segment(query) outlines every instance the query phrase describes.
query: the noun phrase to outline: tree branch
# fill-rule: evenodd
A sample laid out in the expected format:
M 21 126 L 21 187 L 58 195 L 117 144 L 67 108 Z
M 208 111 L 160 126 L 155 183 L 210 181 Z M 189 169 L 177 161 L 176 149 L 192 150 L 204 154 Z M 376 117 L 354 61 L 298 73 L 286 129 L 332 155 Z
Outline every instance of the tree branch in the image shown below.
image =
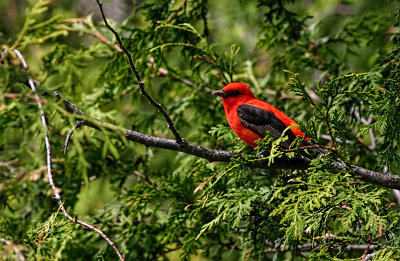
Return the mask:
M 93 226 L 89 224 L 79 220 L 75 217 L 71 217 L 67 212 L 65 208 L 60 195 L 54 183 L 52 171 L 52 154 L 48 130 L 47 120 L 46 119 L 42 104 L 36 89 L 36 85 L 31 77 L 29 77 L 29 85 L 35 97 L 41 116 L 42 125 L 44 129 L 45 137 L 45 141 L 47 160 L 47 169 L 49 181 L 50 184 L 57 202 L 60 207 L 62 213 L 72 222 L 79 224 L 96 232 L 104 239 L 108 242 L 108 243 L 114 250 L 118 256 L 121 261 L 125 260 L 124 259 L 115 245 L 102 231 Z M 28 66 L 24 58 L 20 52 L 16 48 L 14 51 L 21 62 L 24 68 L 24 69 L 28 70 Z M 68 102 L 64 100 L 64 104 L 69 107 L 79 114 L 79 112 L 83 114 L 80 110 Z M 52 93 L 56 95 L 60 93 Z
M 78 108 L 67 100 L 63 98 L 62 102 L 68 112 L 74 112 L 79 115 L 79 119 L 84 121 L 83 125 L 85 125 L 95 129 L 100 130 L 100 126 L 107 129 L 110 129 L 118 135 L 124 135 L 128 140 L 142 144 L 146 146 L 154 147 L 177 151 L 203 158 L 212 161 L 229 162 L 234 157 L 238 157 L 233 152 L 209 149 L 182 139 L 181 144 L 176 140 L 169 139 L 148 135 L 132 130 L 121 128 L 109 123 L 98 120 L 94 120 L 84 116 L 84 113 Z M 396 189 L 400 189 L 400 176 L 389 173 L 384 174 L 353 165 L 348 165 L 338 161 L 331 161 L 332 165 L 337 168 L 352 171 L 363 180 L 379 186 Z M 300 158 L 279 158 L 274 160 L 274 163 L 268 165 L 268 159 L 262 159 L 250 162 L 247 165 L 252 168 L 262 168 L 266 169 L 270 168 L 283 169 L 308 169 L 311 160 Z M 44 94 L 52 93 L 57 99 L 62 99 L 62 95 L 58 91 L 50 92 L 49 91 Z M 31 82 L 35 86 L 34 81 Z
M 106 27 L 113 33 L 117 41 L 119 46 L 122 50 L 127 58 L 129 65 L 131 70 L 134 74 L 140 89 L 141 94 L 161 113 L 168 125 L 175 138 L 178 143 L 182 143 L 184 142 L 179 133 L 176 129 L 171 119 L 161 104 L 154 100 L 147 92 L 145 88 L 144 83 L 141 78 L 133 62 L 131 53 L 127 50 L 123 44 L 121 39 L 117 31 L 116 31 L 109 25 L 105 16 L 104 11 L 102 7 L 102 2 L 96 0 L 101 12 L 102 18 L 104 22 Z
M 7 245 L 12 247 L 15 254 L 16 260 L 24 261 L 26 260 L 24 256 L 21 252 L 17 245 L 13 242 L 5 239 L 4 238 L 0 238 L 0 242 L 1 242 Z
M 400 176 L 391 174 L 391 173 L 384 174 L 363 168 L 358 166 L 352 165 L 351 164 L 350 168 L 354 173 L 359 175 L 362 179 L 371 183 L 377 185 L 389 188 L 398 189 L 400 189 Z M 346 164 L 336 161 L 332 161 L 332 165 L 338 168 L 343 169 L 347 169 L 347 168 Z
M 92 20 L 90 16 L 88 19 L 84 18 L 77 18 L 69 19 L 68 22 L 73 23 L 82 23 L 88 25 L 93 32 L 92 31 L 79 29 L 77 30 L 71 27 L 65 26 L 63 27 L 67 30 L 71 31 L 75 31 L 85 33 L 92 36 L 97 38 L 101 41 L 108 45 L 112 45 L 111 41 L 110 41 L 104 36 L 100 33 L 94 25 Z M 114 45 L 113 45 L 118 51 L 122 51 L 122 49 L 116 44 Z
M 184 0 L 181 4 L 177 9 L 178 10 L 175 10 L 171 17 L 167 20 L 167 23 L 170 24 L 173 20 L 174 19 L 175 19 L 179 12 L 186 7 L 187 3 L 187 0 Z
M 336 143 L 334 138 L 332 132 L 328 119 L 328 110 L 325 116 L 324 115 L 324 120 L 328 129 L 329 134 L 330 138 L 333 148 L 335 148 L 334 152 L 343 162 L 347 163 L 346 159 L 343 157 L 337 149 Z
M 296 249 L 300 251 L 310 251 L 318 247 L 318 245 L 315 241 L 314 243 L 308 243 L 297 246 L 297 248 Z M 345 249 L 348 251 L 361 251 L 365 250 L 368 246 L 369 245 L 363 244 L 358 245 L 352 244 L 348 245 L 347 245 Z M 286 251 L 290 250 L 290 246 L 284 246 L 282 245 L 278 247 L 279 248 L 273 246 L 273 244 L 268 244 L 272 246 L 268 248 L 264 251 L 267 253 L 276 252 L 278 248 L 279 249 L 285 251 Z M 372 245 L 372 243 L 369 247 L 369 249 L 372 249 L 377 248 L 377 245 Z
M 0 162 L 0 167 L 4 167 L 8 169 L 10 173 L 15 173 L 16 169 L 13 165 L 19 162 L 19 160 L 17 157 L 16 159 L 5 162 Z
M 99 130 L 103 128 L 107 129 L 113 132 L 117 135 L 124 135 L 126 139 L 147 146 L 160 148 L 177 151 L 203 158 L 213 162 L 229 162 L 234 157 L 238 157 L 233 152 L 209 149 L 188 141 L 178 144 L 176 140 L 147 135 L 136 131 L 122 128 L 115 125 L 98 120 L 95 120 L 80 116 L 79 118 L 84 121 L 82 124 Z M 348 166 L 344 163 L 337 161 L 332 161 L 331 163 L 334 167 L 351 171 L 355 174 L 360 176 L 362 180 L 368 181 L 373 184 L 389 188 L 400 189 L 400 176 L 394 175 L 389 173 L 384 174 L 353 165 Z M 252 168 L 260 168 L 267 169 L 271 168 L 278 169 L 307 169 L 311 161 L 305 158 L 275 158 L 273 163 L 268 166 L 268 159 L 262 159 L 249 162 L 246 165 Z
M 67 136 L 63 146 L 64 154 L 67 152 L 69 142 L 75 129 L 77 129 L 84 124 L 83 123 L 82 121 L 77 121 L 77 123 L 72 127 Z
M 78 118 L 82 123 L 82 124 L 98 130 L 106 129 L 117 136 L 124 135 L 127 140 L 145 145 L 149 147 L 154 147 L 181 152 L 202 158 L 203 158 L 211 162 L 228 162 L 233 158 L 239 156 L 230 151 L 216 150 L 207 148 L 185 140 L 183 143 L 178 143 L 176 140 L 147 135 L 136 131 L 123 128 L 117 126 L 100 120 L 90 118 L 86 116 L 78 116 Z M 258 159 L 247 163 L 248 166 L 254 168 L 259 168 L 292 169 L 307 169 L 310 162 L 308 159 L 296 158 L 275 158 L 273 163 L 268 167 L 268 159 Z
M 80 119 L 84 121 L 83 125 L 99 130 L 101 126 L 108 129 L 112 129 L 117 135 L 124 135 L 128 140 L 142 144 L 146 146 L 154 147 L 177 151 L 203 158 L 210 161 L 229 162 L 234 157 L 238 156 L 229 151 L 225 151 L 209 149 L 185 140 L 183 143 L 179 143 L 175 140 L 152 136 L 147 135 L 136 131 L 122 128 L 116 126 L 99 120 L 94 120 L 84 116 L 84 112 L 68 101 L 69 100 L 64 99 L 62 101 L 67 111 L 78 114 Z M 384 174 L 366 169 L 358 166 L 352 165 L 348 167 L 343 163 L 336 161 L 332 161 L 332 165 L 337 168 L 351 170 L 363 180 L 379 186 L 396 189 L 400 189 L 400 176 L 389 173 Z M 262 168 L 266 169 L 270 168 L 283 169 L 308 169 L 311 160 L 299 158 L 278 158 L 269 166 L 266 158 L 248 163 L 247 165 L 252 168 Z M 53 92 L 46 92 L 47 96 L 50 93 L 59 100 L 63 98 L 59 92 L 55 91 Z

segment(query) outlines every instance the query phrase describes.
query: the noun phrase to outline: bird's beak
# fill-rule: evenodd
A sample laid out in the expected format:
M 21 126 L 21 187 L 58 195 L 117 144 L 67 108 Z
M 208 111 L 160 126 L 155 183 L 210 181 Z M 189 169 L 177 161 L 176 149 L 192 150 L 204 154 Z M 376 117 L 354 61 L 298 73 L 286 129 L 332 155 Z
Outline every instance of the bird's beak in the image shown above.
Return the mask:
M 228 93 L 222 90 L 216 90 L 218 91 L 213 91 L 212 94 L 218 96 L 223 97 L 221 98 L 226 98 L 228 97 Z

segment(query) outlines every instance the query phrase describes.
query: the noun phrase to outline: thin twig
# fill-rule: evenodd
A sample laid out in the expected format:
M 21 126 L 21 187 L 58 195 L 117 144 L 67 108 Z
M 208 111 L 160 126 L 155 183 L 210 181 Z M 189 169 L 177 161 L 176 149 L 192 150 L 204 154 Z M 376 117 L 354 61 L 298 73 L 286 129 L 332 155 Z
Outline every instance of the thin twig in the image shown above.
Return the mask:
M 0 238 L 0 242 L 1 242 L 12 247 L 15 254 L 16 260 L 26 261 L 24 260 L 26 260 L 24 256 L 20 251 L 17 245 L 12 241 L 7 240 L 3 238 Z
M 301 146 L 298 148 L 285 149 L 286 152 L 290 152 L 295 151 L 299 149 L 303 150 L 308 149 L 315 149 L 319 148 L 328 150 L 332 151 L 336 151 L 337 150 L 333 147 L 326 146 L 322 145 L 308 145 L 306 146 Z
M 331 138 L 329 135 L 323 134 L 321 135 L 321 139 L 329 140 L 330 142 Z M 349 144 L 354 144 L 354 141 L 348 140 L 346 138 L 345 142 Z M 335 138 L 335 141 L 339 143 L 340 143 L 344 142 L 339 138 Z
M 108 23 L 103 10 L 102 3 L 98 0 L 96 0 L 100 9 L 101 14 L 105 25 L 114 35 L 117 41 L 119 46 L 122 50 L 127 58 L 129 65 L 131 70 L 134 74 L 140 89 L 141 94 L 162 114 L 175 138 L 175 139 L 178 144 L 182 144 L 183 140 L 178 132 L 175 127 L 171 119 L 161 104 L 154 100 L 146 91 L 144 83 L 141 78 L 133 62 L 131 53 L 125 48 L 119 35 Z
M 299 149 L 303 150 L 308 149 L 317 149 L 319 148 L 332 151 L 333 152 L 341 159 L 345 162 L 342 158 L 344 158 L 343 157 L 335 147 L 331 147 L 322 145 L 312 145 L 308 146 L 302 146 L 298 148 L 286 149 L 284 150 L 288 152 L 297 151 Z
M 167 21 L 167 22 L 169 25 L 172 21 L 174 19 L 178 16 L 177 15 L 179 12 L 180 11 L 186 7 L 187 1 L 188 0 L 184 0 L 180 6 L 175 10 L 173 14 Z
M 65 107 L 65 108 L 68 112 L 77 113 L 79 115 L 84 115 L 83 111 L 82 111 L 73 104 L 68 101 L 69 100 L 63 99 L 62 101 Z M 57 91 L 53 91 L 52 93 L 54 97 L 55 97 L 59 100 L 62 99 L 62 94 Z
M 92 21 L 92 19 L 78 18 L 72 18 L 74 19 L 69 19 L 68 22 L 73 23 L 79 22 L 88 25 L 93 31 L 93 32 L 85 30 L 85 31 L 80 30 L 76 30 L 76 31 L 85 33 L 92 36 L 97 38 L 108 45 L 112 45 L 111 41 L 101 34 L 94 25 Z M 75 31 L 73 28 L 65 26 L 64 28 L 67 30 L 71 31 Z M 114 45 L 113 45 L 118 51 L 122 51 L 122 49 L 116 44 Z
M 13 166 L 11 165 L 18 163 L 19 161 L 18 157 L 17 159 L 12 160 L 5 162 L 0 162 L 0 167 L 3 167 L 8 168 L 8 169 L 10 173 L 14 173 L 16 170 L 17 169 Z
M 119 52 L 123 51 L 118 44 L 114 44 L 97 30 L 97 29 L 94 25 L 92 19 L 80 18 L 73 18 L 68 20 L 68 22 L 73 23 L 82 23 L 88 25 L 92 31 L 86 30 L 77 29 L 66 26 L 64 26 L 65 29 L 71 31 L 75 31 L 80 33 L 84 33 L 88 35 L 96 38 L 108 45 L 111 46 L 115 47 Z M 193 87 L 194 83 L 186 79 L 183 79 L 171 73 L 171 77 L 174 79 L 179 81 L 185 84 L 190 87 Z M 165 76 L 170 72 L 162 67 L 158 69 L 157 76 Z M 113 98 L 118 98 L 122 95 L 126 94 L 135 88 L 131 87 L 126 90 L 122 92 L 122 94 L 116 96 Z M 1 57 L 0 57 L 0 63 L 1 61 Z
M 337 148 L 334 137 L 333 136 L 331 128 L 329 122 L 327 118 L 327 115 L 325 115 L 324 118 L 324 120 L 328 129 L 328 131 L 331 141 L 332 145 L 335 149 L 335 152 L 338 157 L 347 165 L 348 165 L 347 161 L 345 159 L 337 149 Z
M 360 120 L 363 124 L 368 125 L 372 123 L 373 121 L 372 117 L 370 117 L 367 119 L 366 119 L 360 115 L 359 110 L 355 107 L 352 108 L 354 114 L 358 120 Z M 369 148 L 367 149 L 374 150 L 376 146 L 375 138 L 375 135 L 371 128 L 369 130 L 371 145 L 367 145 L 362 141 L 361 137 L 358 137 L 359 141 Z
M 308 243 L 297 246 L 297 249 L 300 251 L 310 251 L 318 247 L 318 244 L 314 242 L 315 243 Z M 362 244 L 358 245 L 350 244 L 351 245 L 347 245 L 345 249 L 348 251 L 359 251 L 366 250 L 364 249 L 368 246 L 366 244 Z M 290 246 L 284 246 L 282 245 L 278 247 L 274 247 L 272 243 L 267 244 L 272 246 L 268 248 L 263 252 L 270 253 L 272 253 L 277 251 L 277 249 L 284 250 L 282 251 L 286 251 L 290 250 Z M 371 243 L 370 248 L 371 249 L 377 248 L 377 245 L 372 245 Z
M 362 256 L 361 255 L 361 260 L 364 261 L 365 261 L 365 259 L 370 248 L 371 244 L 369 243 L 365 249 Z
M 135 170 L 133 173 L 134 176 L 135 174 L 135 176 L 140 178 L 147 182 L 149 185 L 153 185 L 153 183 L 148 176 L 143 173 L 138 172 L 140 171 Z
M 325 115 L 324 118 L 324 120 L 328 129 L 328 132 L 330 137 L 331 143 L 334 148 L 336 148 L 335 138 L 334 140 L 332 132 L 328 119 L 327 120 L 327 115 Z
M 35 84 L 31 78 L 29 78 L 29 85 L 35 97 L 41 116 L 42 125 L 44 129 L 45 137 L 45 141 L 47 160 L 47 169 L 49 182 L 52 188 L 53 193 L 60 208 L 65 217 L 66 217 L 71 221 L 75 223 L 79 224 L 96 232 L 104 239 L 108 242 L 108 243 L 114 250 L 118 256 L 121 261 L 125 260 L 124 259 L 115 245 L 108 237 L 108 236 L 94 226 L 79 220 L 70 216 L 67 212 L 65 208 L 60 195 L 54 183 L 52 171 L 52 154 L 50 142 L 49 137 L 47 121 L 45 115 L 39 96 L 37 92 Z M 14 49 L 17 56 L 22 63 L 23 67 L 27 70 L 28 66 L 24 58 L 20 52 L 16 49 Z
M 164 257 L 169 253 L 180 249 L 184 246 L 181 245 L 177 245 L 176 247 L 171 248 L 167 248 L 163 251 L 161 253 L 157 254 L 157 258 Z
M 72 127 L 67 136 L 63 146 L 64 154 L 67 152 L 69 142 L 75 129 L 77 129 L 84 124 L 84 123 L 85 122 L 78 120 L 76 124 Z

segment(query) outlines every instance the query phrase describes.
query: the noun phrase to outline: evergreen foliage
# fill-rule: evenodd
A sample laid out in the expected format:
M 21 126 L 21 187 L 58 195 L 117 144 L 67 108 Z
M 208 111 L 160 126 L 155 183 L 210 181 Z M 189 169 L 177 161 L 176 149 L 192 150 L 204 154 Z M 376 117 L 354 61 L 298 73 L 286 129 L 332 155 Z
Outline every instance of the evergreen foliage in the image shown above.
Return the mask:
M 3 32 L 0 61 L 0 239 L 0 260 L 18 260 L 15 245 L 28 260 L 117 260 L 115 252 L 100 235 L 66 219 L 54 198 L 47 174 L 43 128 L 37 104 L 28 84 L 30 78 L 35 80 L 48 124 L 52 149 L 54 182 L 66 208 L 73 217 L 94 225 L 108 236 L 127 260 L 358 260 L 371 257 L 375 260 L 400 260 L 400 221 L 399 204 L 392 190 L 360 179 L 356 172 L 335 166 L 332 162 L 341 161 L 383 173 L 400 173 L 400 13 L 397 1 L 309 1 L 289 0 L 229 1 L 183 0 L 179 1 L 153 0 L 135 2 L 132 12 L 121 24 L 107 18 L 131 54 L 148 93 L 165 108 L 183 138 L 204 147 L 234 152 L 237 156 L 229 162 L 212 162 L 180 152 L 146 146 L 130 141 L 116 129 L 81 127 L 75 129 L 66 154 L 62 150 L 67 135 L 79 117 L 65 108 L 63 100 L 51 95 L 55 90 L 85 113 L 84 117 L 94 118 L 145 134 L 165 138 L 174 138 L 164 118 L 141 94 L 134 75 L 113 34 L 103 25 L 97 5 L 93 15 L 76 18 L 73 10 L 48 0 L 30 1 L 18 32 Z M 282 157 L 299 158 L 301 140 L 297 140 L 290 151 L 283 149 L 269 136 L 260 141 L 255 151 L 239 140 L 227 125 L 221 102 L 209 93 L 233 81 L 242 81 L 249 84 L 257 97 L 269 102 L 300 123 L 301 128 L 316 143 L 329 148 L 327 155 L 317 156 L 314 150 L 306 150 L 315 157 L 307 170 L 251 168 L 247 164 L 261 160 L 256 155 L 270 147 L 269 164 Z M 29 66 L 25 71 L 13 48 L 24 54 Z

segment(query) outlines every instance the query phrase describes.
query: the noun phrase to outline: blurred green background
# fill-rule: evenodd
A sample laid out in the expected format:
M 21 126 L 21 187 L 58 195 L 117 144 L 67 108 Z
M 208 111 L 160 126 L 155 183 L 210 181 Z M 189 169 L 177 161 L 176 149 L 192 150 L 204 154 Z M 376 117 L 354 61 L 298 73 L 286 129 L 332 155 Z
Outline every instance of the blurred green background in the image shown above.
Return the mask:
M 317 81 L 326 82 L 329 76 L 372 71 L 379 60 L 393 48 L 392 37 L 399 33 L 394 26 L 399 1 L 347 0 L 318 0 L 284 1 L 286 9 L 304 22 L 305 30 L 284 31 L 291 26 L 286 23 L 274 30 L 264 19 L 269 7 L 256 0 L 246 1 L 219 0 L 202 2 L 207 6 L 206 23 L 198 16 L 179 14 L 177 23 L 190 22 L 204 37 L 217 55 L 223 60 L 233 44 L 240 48 L 235 60 L 233 80 L 248 82 L 256 95 L 276 106 L 298 121 L 306 121 L 312 117 L 312 111 L 299 99 L 285 99 L 289 75 L 282 70 L 289 70 L 299 74 L 311 92 L 316 89 Z M 102 135 L 85 127 L 76 132 L 68 154 L 63 156 L 61 148 L 66 134 L 74 122 L 53 103 L 49 114 L 55 162 L 55 179 L 70 212 L 96 223 L 106 223 L 103 228 L 113 234 L 125 253 L 130 253 L 132 258 L 147 256 L 138 250 L 129 252 L 131 245 L 165 243 L 160 249 L 175 245 L 161 240 L 169 222 L 175 218 L 189 227 L 199 229 L 184 218 L 183 208 L 199 199 L 192 192 L 205 176 L 194 176 L 196 168 L 203 165 L 211 172 L 218 168 L 218 164 L 198 162 L 196 158 L 179 153 L 147 147 Z M 61 33 L 40 43 L 27 40 L 20 46 L 30 67 L 30 74 L 46 88 L 59 91 L 69 100 L 93 117 L 151 135 L 173 138 L 161 116 L 141 97 L 123 56 L 111 45 L 92 35 L 97 31 L 112 42 L 114 37 L 102 25 L 96 0 L 49 1 L 48 10 L 40 14 L 41 22 L 58 16 L 62 23 L 51 29 Z M 167 108 L 183 137 L 198 144 L 216 149 L 252 151 L 233 138 L 220 139 L 209 133 L 216 126 L 229 133 L 220 101 L 211 95 L 209 91 L 222 88 L 226 83 L 217 69 L 198 62 L 193 51 L 178 47 L 166 48 L 152 52 L 148 50 L 167 42 L 195 41 L 193 35 L 179 34 L 169 28 L 155 31 L 158 19 L 165 21 L 182 5 L 183 1 L 120 1 L 104 1 L 105 12 L 110 21 L 122 34 L 150 93 Z M 21 227 L 15 237 L 27 241 L 24 230 L 40 231 L 39 227 L 57 208 L 51 195 L 43 169 L 36 173 L 45 163 L 41 129 L 35 103 L 21 99 L 14 104 L 2 96 L 3 104 L 0 161 L 5 162 L 18 158 L 17 170 L 24 175 L 14 183 L 9 182 L 5 167 L 3 181 L 10 186 L 1 192 L 2 210 L 1 218 L 9 221 L 9 227 Z M 27 11 L 38 1 L 0 0 L 0 40 L 2 48 L 13 46 L 24 26 Z M 92 258 L 98 254 L 114 258 L 112 251 L 95 237 L 76 231 L 72 234 L 78 243 L 69 243 L 64 253 L 82 251 L 81 242 L 87 243 L 87 257 L 71 254 L 68 258 Z M 357 146 L 350 154 L 360 165 L 380 170 L 374 152 L 364 152 Z M 244 254 L 236 250 L 221 252 L 210 247 L 205 253 L 192 253 L 192 256 L 209 256 L 205 260 L 221 257 L 225 260 L 236 260 Z M 137 212 L 128 209 L 134 198 L 146 194 L 156 202 L 160 196 L 160 205 L 146 206 Z M 272 186 L 273 180 L 266 177 L 275 171 L 254 171 L 254 187 Z M 4 93 L 23 92 L 23 85 L 5 84 L 0 90 Z M 153 196 L 144 186 L 143 173 L 155 182 L 148 186 L 161 194 Z M 350 129 L 346 138 L 356 140 L 358 128 Z M 29 254 L 40 260 L 46 260 L 40 249 Z M 180 250 L 167 255 L 173 260 L 179 258 Z M 93 27 L 78 21 L 82 17 L 93 22 Z M 370 146 L 369 135 L 363 135 L 363 142 Z M 168 76 L 160 75 L 160 68 L 169 70 Z M 162 12 L 155 7 L 168 6 L 168 11 Z M 29 109 L 30 114 L 14 115 Z M 177 190 L 164 192 L 163 186 Z M 228 185 L 224 183 L 219 190 L 224 191 Z M 192 85 L 182 83 L 181 79 L 190 81 Z M 190 5 L 201 1 L 188 1 Z M 177 209 L 183 212 L 174 216 Z M 66 257 L 58 253 L 60 260 Z M 367 113 L 364 107 L 360 114 Z M 55 249 L 63 248 L 50 244 Z M 384 144 L 376 150 L 383 150 Z

